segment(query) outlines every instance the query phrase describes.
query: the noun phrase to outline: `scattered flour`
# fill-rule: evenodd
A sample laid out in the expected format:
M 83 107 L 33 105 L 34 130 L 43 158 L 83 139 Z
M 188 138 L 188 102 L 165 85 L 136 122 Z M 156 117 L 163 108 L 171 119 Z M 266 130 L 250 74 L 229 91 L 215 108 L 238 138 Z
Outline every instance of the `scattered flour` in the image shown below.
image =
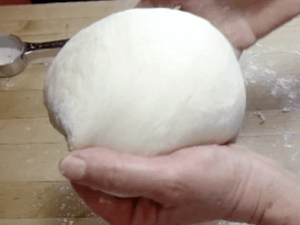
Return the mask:
M 266 120 L 265 116 L 261 113 L 263 112 L 257 111 L 252 114 L 255 116 L 257 116 L 260 120 L 260 124 L 263 124 Z
M 20 55 L 20 51 L 18 49 L 6 47 L 0 47 L 0 65 L 4 65 L 9 63 L 11 62 Z
M 285 142 L 291 141 L 289 140 L 292 138 L 295 133 L 291 132 L 283 132 L 282 135 Z
M 289 149 L 293 147 L 291 144 L 285 144 L 284 147 Z
M 291 111 L 291 109 L 287 107 L 284 107 L 282 110 L 282 112 L 286 113 Z M 293 120 L 295 120 L 295 117 L 293 117 Z
M 297 152 L 294 152 L 291 156 L 289 160 L 289 163 L 293 162 L 297 162 L 299 160 L 300 156 L 300 152 L 299 151 L 295 151 Z
M 60 208 L 62 210 L 64 210 L 66 208 L 66 204 L 62 204 Z
M 11 81 L 10 78 L 2 78 L 4 79 L 0 79 L 0 85 L 6 89 L 6 88 L 10 88 L 14 86 L 14 82 Z
M 34 161 L 33 159 L 29 159 L 28 158 L 27 163 L 30 163 Z
M 255 47 L 261 48 L 259 52 L 255 50 L 251 49 L 244 51 L 241 60 L 242 68 L 246 86 L 252 85 L 254 84 L 261 85 L 266 88 L 269 92 L 270 96 L 283 101 L 283 112 L 295 111 L 300 112 L 300 103 L 299 99 L 300 93 L 299 91 L 300 81 L 299 75 L 295 74 L 284 74 L 276 70 L 276 66 L 274 64 L 271 60 L 267 60 L 262 63 L 261 58 L 262 54 L 282 53 L 291 54 L 298 56 L 300 56 L 300 51 L 280 51 L 273 48 L 269 46 L 264 46 L 260 44 L 256 44 Z

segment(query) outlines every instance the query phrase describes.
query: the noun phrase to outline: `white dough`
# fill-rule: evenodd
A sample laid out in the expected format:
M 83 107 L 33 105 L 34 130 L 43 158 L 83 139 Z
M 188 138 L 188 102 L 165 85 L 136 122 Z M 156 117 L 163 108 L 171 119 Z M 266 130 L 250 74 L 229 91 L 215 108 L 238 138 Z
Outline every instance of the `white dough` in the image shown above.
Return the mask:
M 189 13 L 171 9 L 158 8 L 154 9 L 132 9 L 111 15 L 78 32 L 62 49 L 47 72 L 44 85 L 45 102 L 52 124 L 65 135 L 71 149 L 92 145 L 98 145 L 118 151 L 147 156 L 166 154 L 185 147 L 209 144 L 223 144 L 236 136 L 243 121 L 245 110 L 245 88 L 242 74 L 232 46 L 224 36 L 206 20 Z

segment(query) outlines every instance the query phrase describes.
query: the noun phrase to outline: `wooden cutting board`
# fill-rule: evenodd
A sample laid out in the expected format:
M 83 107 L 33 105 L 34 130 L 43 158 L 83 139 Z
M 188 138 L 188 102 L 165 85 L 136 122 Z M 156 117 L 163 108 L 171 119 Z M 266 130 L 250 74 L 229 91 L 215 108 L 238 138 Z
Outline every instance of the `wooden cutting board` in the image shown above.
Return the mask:
M 0 225 L 34 225 L 63 224 L 67 225 L 102 224 L 105 223 L 93 217 L 91 213 L 82 203 L 71 189 L 68 183 L 60 174 L 58 170 L 58 162 L 67 152 L 65 140 L 49 123 L 47 114 L 43 105 L 42 92 L 44 72 L 47 65 L 43 64 L 30 65 L 20 74 L 10 79 L 0 79 L 0 86 Z M 248 98 L 246 119 L 237 143 L 244 145 L 261 154 L 269 157 L 277 161 L 296 174 L 300 176 L 300 97 L 300 66 L 300 18 L 298 17 L 274 32 L 243 53 L 240 61 L 246 81 Z M 19 36 L 23 41 L 40 42 L 68 38 L 84 27 L 114 12 L 131 8 L 136 5 L 138 1 L 111 1 L 104 2 L 69 3 L 25 6 L 0 7 L 0 33 L 9 33 Z

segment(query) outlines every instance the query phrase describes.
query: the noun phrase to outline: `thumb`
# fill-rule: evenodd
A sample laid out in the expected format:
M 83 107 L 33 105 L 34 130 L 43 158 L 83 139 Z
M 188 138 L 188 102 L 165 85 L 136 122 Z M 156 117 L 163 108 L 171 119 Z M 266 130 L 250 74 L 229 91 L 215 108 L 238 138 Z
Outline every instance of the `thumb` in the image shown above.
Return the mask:
M 68 154 L 60 163 L 60 170 L 62 174 L 73 182 L 87 186 L 92 189 L 112 194 L 117 196 L 136 197 L 144 197 L 152 199 L 157 202 L 161 203 L 167 201 L 165 194 L 166 187 L 172 182 L 165 172 L 167 156 L 163 156 L 152 158 L 141 157 L 128 154 L 121 154 L 114 151 L 98 147 L 93 147 L 74 151 Z

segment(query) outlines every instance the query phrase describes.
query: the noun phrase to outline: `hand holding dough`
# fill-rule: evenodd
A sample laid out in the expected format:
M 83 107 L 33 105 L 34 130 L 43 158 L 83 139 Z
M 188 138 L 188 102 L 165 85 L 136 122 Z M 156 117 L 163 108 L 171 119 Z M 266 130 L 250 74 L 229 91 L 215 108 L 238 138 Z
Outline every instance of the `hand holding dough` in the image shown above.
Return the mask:
M 245 111 L 245 91 L 243 77 L 232 47 L 225 37 L 207 21 L 190 13 L 169 9 L 158 8 L 154 9 L 133 9 L 111 15 L 78 32 L 62 49 L 47 72 L 44 85 L 44 98 L 52 124 L 65 135 L 70 149 L 79 148 L 91 145 L 98 145 L 118 151 L 147 156 L 166 154 L 184 147 L 211 144 L 223 144 L 236 136 L 243 120 Z

